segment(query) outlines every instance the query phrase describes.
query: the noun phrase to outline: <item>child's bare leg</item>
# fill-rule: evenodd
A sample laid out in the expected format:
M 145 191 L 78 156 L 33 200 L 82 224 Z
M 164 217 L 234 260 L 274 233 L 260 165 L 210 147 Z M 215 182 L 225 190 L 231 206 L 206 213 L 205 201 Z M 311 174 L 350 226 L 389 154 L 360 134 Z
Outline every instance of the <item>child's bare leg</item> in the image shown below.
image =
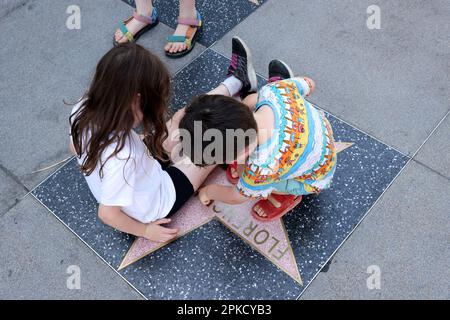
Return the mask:
M 169 135 L 163 144 L 164 148 L 175 162 L 174 166 L 181 170 L 191 182 L 195 190 L 197 190 L 208 176 L 214 169 L 217 165 L 213 165 L 205 167 L 199 167 L 192 163 L 192 161 L 187 157 L 181 157 L 180 159 L 176 159 L 178 149 L 181 145 L 178 132 L 179 124 L 185 113 L 185 107 L 176 112 L 174 116 L 166 123 Z M 226 86 L 221 83 L 219 86 L 209 92 L 210 95 L 220 95 L 231 96 Z
M 229 90 L 227 88 L 224 84 L 220 84 L 219 86 L 207 93 L 210 95 L 218 95 L 231 96 Z
M 195 191 L 198 190 L 208 176 L 213 170 L 217 166 L 213 165 L 206 167 L 199 167 L 194 164 L 188 157 L 184 156 L 180 156 L 182 144 L 180 143 L 178 131 L 180 121 L 184 115 L 184 108 L 178 111 L 174 116 L 167 124 L 169 135 L 168 139 L 165 140 L 163 144 L 164 147 L 171 157 L 172 161 L 174 161 L 174 166 L 184 173 L 191 183 Z
M 243 90 L 249 91 L 256 90 L 257 84 L 257 80 L 253 65 L 248 63 L 250 55 L 248 48 L 239 38 L 233 38 L 232 43 L 232 60 L 228 69 L 227 78 L 217 87 L 207 94 L 214 95 L 235 96 Z M 169 132 L 169 140 L 165 145 L 166 151 L 170 154 L 173 149 L 176 145 L 175 141 L 179 141 L 176 132 L 179 126 L 179 123 L 183 117 L 184 113 L 184 108 L 177 112 L 171 120 L 167 124 Z M 195 0 L 183 0 L 180 6 L 181 10 L 186 9 L 195 9 Z M 167 51 L 169 48 L 165 47 Z M 244 83 L 246 84 L 244 89 Z
M 249 91 L 256 89 L 257 83 L 256 74 L 252 65 L 247 63 L 247 59 L 250 55 L 246 46 L 239 38 L 233 38 L 232 45 L 232 61 L 228 69 L 227 78 L 217 87 L 209 92 L 210 95 L 216 95 L 233 96 L 241 93 L 242 89 Z M 171 154 L 176 145 L 179 143 L 179 131 L 178 133 L 179 124 L 184 115 L 184 108 L 177 112 L 171 120 L 167 123 L 168 133 L 169 135 L 167 140 L 164 144 L 166 151 Z M 189 1 L 185 0 L 185 4 Z M 244 88 L 243 88 L 245 82 L 245 88 Z
M 179 136 L 178 132 L 179 124 L 185 113 L 185 107 L 176 112 L 172 118 L 166 123 L 168 130 L 168 138 L 164 141 L 163 145 L 166 151 L 169 155 L 172 153 L 173 149 L 179 142 Z M 206 94 L 211 95 L 218 95 L 231 96 L 226 86 L 221 84 Z
M 179 124 L 185 113 L 185 107 L 176 112 L 172 118 L 166 123 L 168 129 L 169 137 L 164 141 L 163 145 L 166 151 L 170 154 L 175 146 L 179 143 L 179 136 L 176 130 L 179 128 Z M 211 95 L 218 95 L 231 96 L 229 90 L 224 84 L 221 84 L 206 94 Z M 251 94 L 242 102 L 249 106 L 249 108 L 254 109 L 257 99 L 257 94 Z
M 246 105 L 253 111 L 257 103 L 258 95 L 259 94 L 255 93 L 247 96 L 242 102 L 243 103 Z

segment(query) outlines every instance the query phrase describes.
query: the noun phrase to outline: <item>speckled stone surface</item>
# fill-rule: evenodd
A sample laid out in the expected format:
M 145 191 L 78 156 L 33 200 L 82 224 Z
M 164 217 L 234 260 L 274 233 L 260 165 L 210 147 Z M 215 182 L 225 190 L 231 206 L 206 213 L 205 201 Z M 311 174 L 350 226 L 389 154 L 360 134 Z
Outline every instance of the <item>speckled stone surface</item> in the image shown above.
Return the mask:
M 199 36 L 199 42 L 208 47 L 218 40 L 230 30 L 244 19 L 267 0 L 229 0 L 225 1 L 219 0 L 197 0 L 196 3 L 197 10 L 201 13 L 204 24 Z M 165 24 L 173 28 L 177 27 L 177 18 L 179 14 L 179 0 L 154 0 L 154 5 L 158 11 L 160 20 Z M 123 0 L 123 1 L 135 7 L 134 0 Z
M 305 197 L 302 203 L 284 219 L 287 230 L 304 285 L 300 285 L 217 221 L 212 221 L 171 244 L 164 247 L 120 271 L 122 275 L 149 299 L 295 299 L 302 293 L 303 289 L 313 278 L 361 219 L 405 164 L 408 159 L 392 149 L 329 115 L 337 141 L 355 142 L 355 145 L 339 154 L 337 170 L 332 188 L 318 196 Z M 36 189 L 33 194 L 41 201 L 110 264 L 116 269 L 132 242 L 133 238 L 104 226 L 96 217 L 96 204 L 76 166 L 75 161 L 71 161 Z M 210 90 L 221 81 L 228 63 L 227 59 L 211 50 L 207 50 L 188 66 L 176 75 L 173 82 L 174 87 L 173 110 L 178 109 L 193 95 Z

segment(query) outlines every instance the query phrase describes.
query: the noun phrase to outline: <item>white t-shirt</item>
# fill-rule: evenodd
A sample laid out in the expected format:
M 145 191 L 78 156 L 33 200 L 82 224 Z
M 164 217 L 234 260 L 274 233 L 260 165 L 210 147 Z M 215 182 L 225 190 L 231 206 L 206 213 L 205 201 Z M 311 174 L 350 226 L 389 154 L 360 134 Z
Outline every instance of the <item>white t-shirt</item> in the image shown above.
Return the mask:
M 131 131 L 129 139 L 126 142 L 123 149 L 116 155 L 110 158 L 103 166 L 103 176 L 101 179 L 99 174 L 100 164 L 97 164 L 96 168 L 89 176 L 85 176 L 88 185 L 91 191 L 98 203 L 108 206 L 118 206 L 122 207 L 122 211 L 131 217 L 143 223 L 148 223 L 165 217 L 169 213 L 175 202 L 176 195 L 174 185 L 168 173 L 162 169 L 158 161 L 148 155 L 147 148 L 136 132 Z M 116 144 L 110 144 L 101 155 L 101 159 L 103 163 L 114 151 Z M 79 102 L 72 110 L 72 114 L 76 113 L 83 102 Z M 85 157 L 83 153 L 81 158 L 77 158 L 80 165 Z

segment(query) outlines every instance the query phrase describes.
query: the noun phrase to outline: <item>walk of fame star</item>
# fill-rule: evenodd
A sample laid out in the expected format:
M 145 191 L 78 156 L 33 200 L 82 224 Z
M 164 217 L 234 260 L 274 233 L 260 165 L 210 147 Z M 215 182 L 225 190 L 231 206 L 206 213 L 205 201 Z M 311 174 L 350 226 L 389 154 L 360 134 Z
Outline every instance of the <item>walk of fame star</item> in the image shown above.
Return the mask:
M 201 204 L 197 197 L 193 197 L 183 206 L 173 218 L 169 226 L 179 228 L 179 238 L 207 223 L 213 219 L 217 219 L 224 225 L 241 238 L 253 248 L 263 255 L 270 261 L 300 284 L 302 285 L 302 280 L 286 229 L 282 218 L 270 222 L 264 223 L 258 221 L 253 218 L 251 214 L 242 214 L 244 211 L 250 213 L 255 201 L 249 201 L 240 205 L 228 205 L 221 203 L 208 207 Z M 137 238 L 133 243 L 123 259 L 118 269 L 120 270 L 143 258 L 170 243 L 157 243 L 141 238 Z M 206 184 L 216 183 L 223 184 L 229 184 L 222 169 L 216 169 L 207 180 Z M 342 142 L 335 142 L 337 152 L 340 152 L 352 146 L 354 143 Z

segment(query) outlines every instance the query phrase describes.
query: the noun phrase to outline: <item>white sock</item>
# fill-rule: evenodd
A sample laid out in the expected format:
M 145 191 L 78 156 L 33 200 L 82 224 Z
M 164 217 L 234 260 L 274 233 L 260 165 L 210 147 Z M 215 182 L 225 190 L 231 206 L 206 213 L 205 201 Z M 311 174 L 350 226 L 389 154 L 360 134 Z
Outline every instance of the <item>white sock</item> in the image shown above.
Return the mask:
M 230 96 L 234 96 L 235 95 L 242 89 L 243 85 L 243 84 L 240 80 L 233 76 L 230 76 L 221 83 L 229 90 Z

